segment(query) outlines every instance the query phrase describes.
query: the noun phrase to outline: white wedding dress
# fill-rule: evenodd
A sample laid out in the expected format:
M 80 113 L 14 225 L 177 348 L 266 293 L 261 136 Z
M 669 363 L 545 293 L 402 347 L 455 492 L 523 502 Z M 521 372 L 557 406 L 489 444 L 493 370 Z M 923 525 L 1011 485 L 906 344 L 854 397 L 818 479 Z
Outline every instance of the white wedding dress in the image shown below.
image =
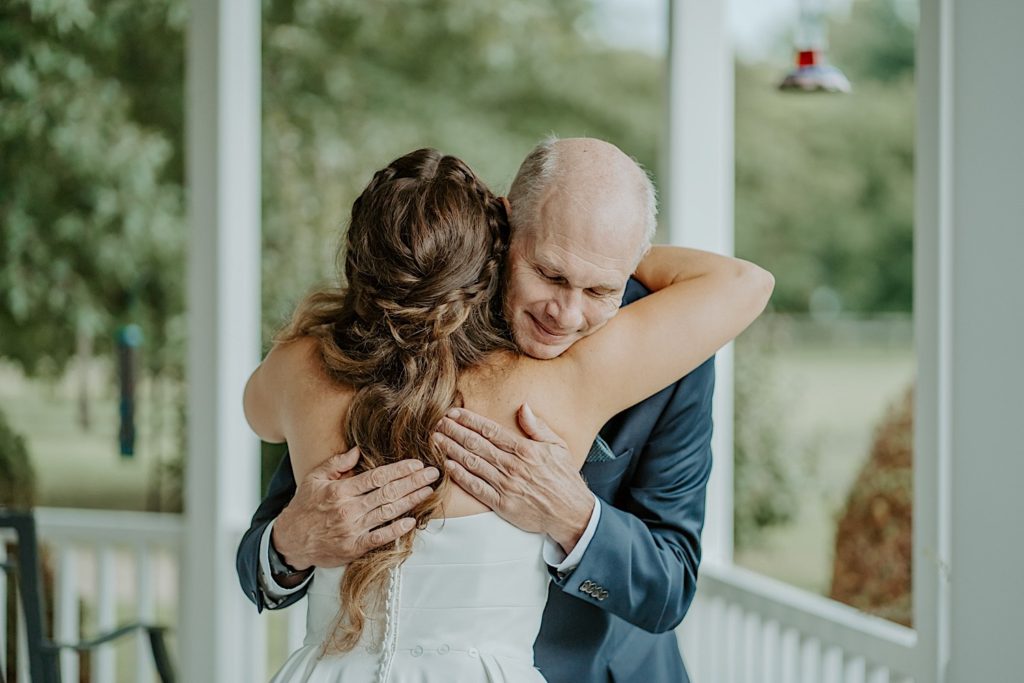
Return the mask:
M 369 622 L 358 647 L 344 654 L 321 656 L 322 644 L 330 632 L 339 609 L 338 589 L 344 569 L 316 570 L 308 592 L 307 632 L 303 647 L 293 653 L 271 683 L 372 683 L 542 683 L 544 679 L 533 665 L 533 644 L 537 635 L 547 597 L 548 573 L 542 557 L 542 535 L 523 532 L 492 512 L 429 522 L 427 528 L 416 534 L 412 554 L 398 570 L 392 572 L 384 628 Z

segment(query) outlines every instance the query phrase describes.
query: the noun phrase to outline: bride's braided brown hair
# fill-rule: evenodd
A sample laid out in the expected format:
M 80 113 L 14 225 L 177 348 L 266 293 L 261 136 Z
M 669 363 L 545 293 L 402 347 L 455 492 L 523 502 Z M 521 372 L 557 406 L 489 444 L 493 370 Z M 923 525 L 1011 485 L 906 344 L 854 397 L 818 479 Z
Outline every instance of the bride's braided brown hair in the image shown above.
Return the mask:
M 461 401 L 456 382 L 460 374 L 497 350 L 516 351 L 501 312 L 504 259 L 508 243 L 508 218 L 504 205 L 462 161 L 432 149 L 421 149 L 402 156 L 377 173 L 353 205 L 344 251 L 344 273 L 347 286 L 315 291 L 301 303 L 279 341 L 308 336 L 318 339 L 324 372 L 333 380 L 356 389 L 343 429 L 346 443 L 360 447 L 359 472 L 408 457 L 438 468 L 443 475 L 434 494 L 412 511 L 421 529 L 438 511 L 448 481 L 442 453 L 430 441 L 431 432 L 447 410 Z M 326 640 L 324 652 L 350 651 L 361 637 L 368 614 L 379 607 L 391 571 L 409 556 L 414 532 L 394 544 L 373 551 L 347 565 L 340 587 L 341 611 L 333 635 Z

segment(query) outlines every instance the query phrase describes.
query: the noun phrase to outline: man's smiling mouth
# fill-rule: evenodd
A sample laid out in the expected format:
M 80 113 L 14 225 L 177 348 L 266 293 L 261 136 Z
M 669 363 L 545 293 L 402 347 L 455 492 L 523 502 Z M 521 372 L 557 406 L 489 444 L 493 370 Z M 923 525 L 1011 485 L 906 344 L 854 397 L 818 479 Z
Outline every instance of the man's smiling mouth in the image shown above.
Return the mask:
M 528 316 L 536 328 L 541 334 L 542 338 L 547 338 L 556 342 L 561 342 L 571 336 L 571 333 L 567 333 L 561 334 L 553 332 L 540 322 L 534 315 L 527 313 Z

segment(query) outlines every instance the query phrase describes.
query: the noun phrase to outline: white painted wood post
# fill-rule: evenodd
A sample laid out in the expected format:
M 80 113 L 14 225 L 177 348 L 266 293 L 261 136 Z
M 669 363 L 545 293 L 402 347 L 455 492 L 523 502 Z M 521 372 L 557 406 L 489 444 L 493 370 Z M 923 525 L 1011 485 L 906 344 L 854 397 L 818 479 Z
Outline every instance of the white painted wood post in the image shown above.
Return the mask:
M 921 0 L 915 73 L 918 100 L 915 164 L 914 305 L 915 344 L 918 366 L 915 394 L 913 556 L 913 599 L 914 625 L 918 635 L 916 673 L 919 680 L 943 683 L 949 648 L 949 605 L 951 420 L 952 298 L 950 273 L 952 222 L 951 65 L 951 0 Z
M 188 279 L 188 449 L 185 496 L 186 527 L 180 589 L 182 610 L 178 633 L 181 646 L 181 680 L 226 683 L 265 680 L 264 657 L 255 652 L 263 625 L 239 588 L 233 564 L 237 542 L 257 504 L 259 463 L 258 443 L 244 421 L 241 398 L 246 379 L 259 361 L 260 328 L 260 3 L 247 0 L 191 0 L 187 42 L 187 160 L 189 236 Z
M 733 54 L 727 19 L 727 1 L 669 0 L 668 99 L 668 153 L 667 178 L 660 189 L 663 215 L 667 217 L 671 243 L 731 255 L 733 250 L 734 154 L 734 85 Z M 707 511 L 702 543 L 704 559 L 731 564 L 733 553 L 733 356 L 731 344 L 717 354 L 714 406 L 713 469 L 708 489 Z
M 1013 0 L 968 3 L 964 0 L 926 0 L 921 3 L 918 78 L 918 186 L 915 276 L 915 308 L 920 364 L 915 436 L 915 617 L 926 668 L 918 680 L 946 682 L 1013 680 L 1020 679 L 1020 623 L 1024 602 L 1020 581 L 1024 547 L 1020 540 L 1020 523 L 1024 516 L 1024 423 L 1021 414 L 1024 368 L 1019 355 L 1024 342 L 1024 317 L 1020 302 L 1020 263 L 1024 249 L 1024 140 L 1020 119 L 1024 106 L 1024 84 L 1019 75 L 1024 53 L 1018 34 L 1024 22 L 1024 4 Z

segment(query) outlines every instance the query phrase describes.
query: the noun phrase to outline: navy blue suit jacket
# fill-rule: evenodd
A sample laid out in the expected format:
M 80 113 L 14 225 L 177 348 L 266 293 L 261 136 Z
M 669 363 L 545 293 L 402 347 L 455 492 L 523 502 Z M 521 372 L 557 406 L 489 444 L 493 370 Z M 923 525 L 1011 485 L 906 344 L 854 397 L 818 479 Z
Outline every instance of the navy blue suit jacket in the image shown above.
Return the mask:
M 572 573 L 562 576 L 554 572 L 541 630 L 535 643 L 535 663 L 550 683 L 612 682 L 669 683 L 688 681 L 673 630 L 683 619 L 695 593 L 705 506 L 705 492 L 711 466 L 711 409 L 714 380 L 713 357 L 676 383 L 614 417 L 599 432 L 616 457 L 610 461 L 585 463 L 582 472 L 589 486 L 603 502 L 599 525 L 580 563 Z M 242 588 L 261 611 L 266 605 L 258 585 L 260 539 L 267 525 L 287 506 L 296 488 L 289 457 L 284 456 L 237 552 L 237 568 Z M 646 290 L 632 278 L 626 289 L 623 306 L 647 294 Z M 279 606 L 285 607 L 303 596 L 299 591 Z

